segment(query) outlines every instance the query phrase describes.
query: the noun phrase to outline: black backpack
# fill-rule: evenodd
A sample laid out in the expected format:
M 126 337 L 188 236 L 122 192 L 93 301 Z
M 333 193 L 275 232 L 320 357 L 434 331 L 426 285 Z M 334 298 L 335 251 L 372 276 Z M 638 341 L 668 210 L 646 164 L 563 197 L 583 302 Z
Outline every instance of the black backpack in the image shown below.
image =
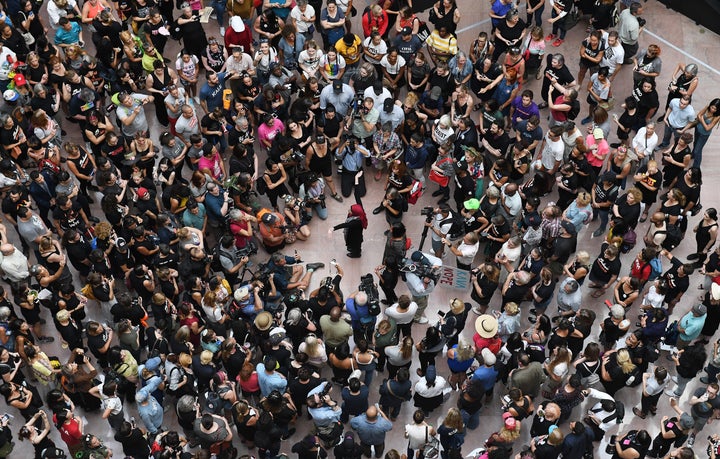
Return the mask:
M 567 119 L 571 120 L 575 120 L 579 114 L 581 109 L 580 102 L 576 99 L 571 102 L 571 108 L 567 113 Z
M 683 238 L 683 233 L 678 225 L 672 225 L 669 223 L 666 224 L 666 229 L 664 232 L 666 236 L 665 240 L 662 242 L 661 246 L 666 250 L 671 251 L 679 245 Z

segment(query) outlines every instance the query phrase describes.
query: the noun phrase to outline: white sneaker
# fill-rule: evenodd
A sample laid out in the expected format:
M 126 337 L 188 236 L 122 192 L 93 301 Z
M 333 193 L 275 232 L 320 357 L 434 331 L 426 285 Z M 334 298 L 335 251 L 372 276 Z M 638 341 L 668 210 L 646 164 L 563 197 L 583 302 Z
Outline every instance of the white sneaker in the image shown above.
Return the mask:
M 668 397 L 677 399 L 678 398 L 676 394 L 675 394 L 673 390 L 668 389 L 668 390 L 665 391 L 665 393 Z
M 225 27 L 220 27 L 220 35 L 224 37 L 225 33 Z
M 474 312 L 476 314 L 481 315 L 483 314 L 480 309 L 476 306 L 472 306 L 472 312 Z
M 421 316 L 416 322 L 420 324 L 425 324 L 429 322 L 428 318 L 424 316 Z

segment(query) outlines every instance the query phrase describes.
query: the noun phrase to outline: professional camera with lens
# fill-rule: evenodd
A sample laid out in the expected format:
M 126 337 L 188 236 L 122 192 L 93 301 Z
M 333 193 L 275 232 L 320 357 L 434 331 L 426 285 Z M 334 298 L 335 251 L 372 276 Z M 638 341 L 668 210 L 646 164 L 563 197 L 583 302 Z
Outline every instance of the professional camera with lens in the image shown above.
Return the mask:
M 436 283 L 439 278 L 439 272 L 425 256 L 420 251 L 415 251 L 410 258 L 402 259 L 399 270 L 404 273 L 411 273 L 416 275 L 417 277 L 422 278 L 427 277 L 431 279 Z
M 325 209 L 326 207 L 326 197 L 324 193 L 319 195 L 318 196 L 317 198 L 322 209 Z
M 246 256 L 249 257 L 258 253 L 258 248 L 255 242 L 251 240 L 248 240 L 245 247 L 238 249 L 236 253 L 238 257 L 242 257 Z
M 368 311 L 371 315 L 375 316 L 379 315 L 381 311 L 380 308 L 379 293 L 377 287 L 374 282 L 373 275 L 370 273 L 361 276 L 361 281 L 358 290 L 363 292 L 367 295 L 368 303 L 367 301 Z
M 433 216 L 435 212 L 434 208 L 430 206 L 426 206 L 421 209 L 420 214 L 420 215 L 425 216 L 427 221 L 431 221 Z

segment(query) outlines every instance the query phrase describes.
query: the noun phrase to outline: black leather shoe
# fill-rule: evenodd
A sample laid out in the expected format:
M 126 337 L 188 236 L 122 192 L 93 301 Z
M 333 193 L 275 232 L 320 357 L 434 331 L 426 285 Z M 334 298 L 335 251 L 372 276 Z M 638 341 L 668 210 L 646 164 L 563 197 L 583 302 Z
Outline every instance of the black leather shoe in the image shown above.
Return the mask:
M 309 263 L 306 265 L 306 269 L 311 270 L 309 269 L 316 270 L 320 269 L 326 266 L 323 263 L 317 262 L 319 263 Z
M 438 190 L 434 192 L 433 191 L 432 196 L 435 197 L 439 196 L 443 194 L 443 191 L 442 190 Z
M 375 215 L 376 215 L 382 212 L 384 208 L 381 206 L 379 206 L 374 209 L 373 209 L 372 213 Z

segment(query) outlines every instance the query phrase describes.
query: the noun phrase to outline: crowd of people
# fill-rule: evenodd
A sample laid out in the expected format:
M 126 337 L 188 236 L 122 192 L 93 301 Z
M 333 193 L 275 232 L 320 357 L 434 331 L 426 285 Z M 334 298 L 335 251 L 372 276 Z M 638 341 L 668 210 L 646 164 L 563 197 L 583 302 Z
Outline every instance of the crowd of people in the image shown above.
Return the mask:
M 720 323 L 720 252 L 717 209 L 701 205 L 703 149 L 720 119 L 720 98 L 701 105 L 692 99 L 701 82 L 697 63 L 673 63 L 664 109 L 656 82 L 662 73 L 661 48 L 644 37 L 643 3 L 624 0 L 492 0 L 489 28 L 461 46 L 457 35 L 462 13 L 455 0 L 440 0 L 424 9 L 401 0 L 354 5 L 352 0 L 227 0 L 176 2 L 169 0 L 49 0 L 45 3 L 22 0 L 2 3 L 0 33 L 0 183 L 4 224 L 0 222 L 0 390 L 9 414 L 0 417 L 0 458 L 18 457 L 22 441 L 31 444 L 36 458 L 236 458 L 239 452 L 267 459 L 296 453 L 299 459 L 382 457 L 386 459 L 505 459 L 591 459 L 600 441 L 613 459 L 694 458 L 699 433 L 720 418 L 720 341 L 713 341 Z M 338 255 L 329 266 L 304 260 L 300 250 L 331 206 L 350 201 L 346 219 L 327 227 L 343 231 L 348 260 Z M 344 279 L 343 266 L 363 262 L 363 233 L 380 213 L 387 223 L 381 264 L 362 279 Z M 451 300 L 438 321 L 426 315 L 441 268 L 469 274 L 470 290 Z M 402 218 L 414 204 L 423 213 L 430 250 L 414 250 Z M 577 246 L 584 231 L 603 241 L 597 254 Z M 471 436 L 483 419 L 498 427 L 484 442 Z M 578 49 L 565 43 L 568 29 L 588 27 Z M 658 413 L 671 412 L 649 424 L 616 427 Z M 717 457 L 720 435 L 709 436 L 707 455 Z M 404 430 L 396 422 L 402 411 L 415 410 Z M 382 190 L 379 204 L 362 201 L 372 189 Z M 624 406 L 617 393 L 634 393 L 635 406 Z M 633 84 L 628 95 L 615 90 L 622 79 Z M 701 298 L 682 302 L 700 282 Z M 108 426 L 82 422 L 92 412 Z M 482 409 L 501 400 L 501 415 Z M 580 61 L 577 76 L 567 66 L 572 59 Z M 385 440 L 393 429 L 404 442 Z M 681 259 L 679 245 L 694 247 Z M 528 87 L 542 79 L 539 95 Z

